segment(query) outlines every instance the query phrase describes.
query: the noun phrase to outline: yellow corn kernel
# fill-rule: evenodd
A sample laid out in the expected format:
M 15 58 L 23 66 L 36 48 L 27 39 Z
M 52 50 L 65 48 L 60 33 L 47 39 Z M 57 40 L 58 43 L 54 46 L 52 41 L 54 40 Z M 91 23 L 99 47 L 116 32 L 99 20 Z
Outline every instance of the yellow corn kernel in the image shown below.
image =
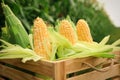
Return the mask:
M 78 39 L 80 41 L 93 42 L 93 41 L 90 31 L 89 27 L 87 23 L 84 19 L 80 19 L 77 23 L 76 27 L 77 31 Z
M 60 22 L 59 33 L 65 37 L 73 44 L 75 44 L 77 41 L 77 37 L 76 36 L 78 35 L 76 35 L 74 30 L 72 26 L 69 21 L 65 20 L 63 20 Z
M 45 58 L 45 59 L 49 59 L 49 57 L 51 49 L 51 45 L 49 39 L 49 37 L 46 24 L 44 22 L 41 18 L 37 17 L 34 22 L 33 32 L 34 46 L 34 51 L 39 55 Z

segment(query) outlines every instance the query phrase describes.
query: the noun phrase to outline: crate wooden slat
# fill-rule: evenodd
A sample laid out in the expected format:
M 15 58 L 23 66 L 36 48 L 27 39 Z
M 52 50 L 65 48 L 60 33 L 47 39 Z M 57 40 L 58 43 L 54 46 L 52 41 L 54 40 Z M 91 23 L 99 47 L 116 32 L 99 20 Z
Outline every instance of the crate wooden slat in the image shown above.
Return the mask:
M 20 59 L 12 59 L 0 60 L 0 62 L 2 62 L 17 66 L 18 67 L 23 68 L 27 70 L 29 70 L 33 72 L 40 73 L 38 74 L 46 75 L 52 77 L 56 74 L 52 74 L 57 70 L 55 69 L 59 67 L 55 67 L 58 65 L 62 68 L 64 69 L 65 74 L 66 74 L 80 70 L 86 69 L 90 67 L 87 66 L 82 64 L 82 62 L 86 62 L 92 64 L 94 66 L 99 64 L 105 61 L 107 59 L 95 58 L 90 57 L 92 58 L 78 59 L 72 59 L 66 60 L 56 61 L 52 62 L 54 61 L 43 61 L 33 62 L 31 61 L 26 63 L 22 63 Z M 32 67 L 36 66 L 35 67 L 35 68 Z
M 54 80 L 66 80 L 66 75 L 70 73 L 82 70 L 89 68 L 89 66 L 81 64 L 83 63 L 81 62 L 86 62 L 91 64 L 94 65 L 94 66 L 99 64 L 105 61 L 104 59 L 96 58 L 88 58 L 84 59 L 76 59 L 64 60 L 52 62 L 53 61 L 43 61 L 33 62 L 31 61 L 26 63 L 22 63 L 20 59 L 14 59 L 4 60 L 0 60 L 0 62 L 10 64 L 24 69 L 37 73 L 48 76 L 52 77 Z M 90 74 L 89 72 L 88 75 Z M 94 73 L 96 73 L 95 71 Z M 73 78 L 72 80 L 74 80 Z
M 68 80 L 106 80 L 108 78 L 115 77 L 113 76 L 118 76 L 120 73 L 120 68 L 119 70 L 120 66 L 119 64 L 117 64 L 113 66 L 112 69 L 109 70 L 105 72 L 100 72 L 94 71 L 90 72 L 77 76 L 67 79 Z M 106 67 L 102 69 L 104 69 L 104 70 L 109 68 L 110 67 Z M 120 78 L 119 77 L 119 79 L 120 79 Z
M 0 65 L 0 75 L 4 76 L 13 80 L 43 80 L 41 79 L 36 77 L 28 74 L 21 71 L 19 71 L 15 69 L 5 66 L 1 64 Z M 1 78 L 0 80 L 2 80 Z M 3 78 L 3 80 L 4 80 L 4 79 Z
M 54 75 L 55 74 L 51 74 L 53 73 L 53 69 L 54 67 L 52 63 L 45 61 L 32 62 L 32 61 L 26 63 L 22 63 L 20 59 L 7 59 L 5 60 L 0 60 L 0 62 L 2 62 L 10 64 L 24 69 L 34 72 L 48 76 L 50 76 L 50 77 Z
M 51 72 L 52 74 L 53 72 L 52 70 L 53 66 L 51 63 L 45 61 L 31 62 L 33 61 L 25 63 L 21 63 L 21 60 L 19 59 L 11 59 L 9 60 L 0 60 L 3 62 L 17 66 L 21 68 L 23 68 L 27 70 L 28 70 L 39 73 L 45 75 L 52 76 Z M 36 68 L 33 68 L 34 67 Z M 44 71 L 45 70 L 47 71 Z
M 83 61 L 85 64 L 85 62 L 90 64 L 94 66 L 95 66 L 102 63 L 106 62 L 107 59 L 100 58 L 96 58 L 90 57 L 91 58 L 79 59 L 73 59 L 65 61 L 66 66 L 67 68 L 66 67 L 66 72 L 67 74 L 70 73 L 78 71 L 89 68 L 89 66 L 83 64 Z M 108 61 L 106 64 L 109 63 Z
M 85 69 L 89 69 L 92 68 L 87 65 L 83 64 L 83 62 L 86 63 L 88 63 L 94 66 L 99 65 L 97 64 L 105 63 L 104 68 L 100 68 L 103 70 L 103 69 L 107 69 L 110 68 L 110 65 L 108 65 L 110 62 L 103 58 L 99 58 L 89 57 L 90 58 L 77 59 L 79 58 L 74 59 L 70 59 L 57 61 L 48 61 L 42 60 L 35 62 L 31 61 L 25 62 L 27 63 L 22 63 L 20 59 L 10 59 L 0 60 L 0 63 L 4 64 L 3 63 L 15 66 L 19 68 L 25 69 L 26 70 L 31 71 L 35 73 L 51 77 L 52 78 L 54 79 L 52 80 L 106 80 L 107 78 L 116 77 L 114 76 L 119 76 L 120 74 L 120 64 L 116 63 L 117 64 L 114 64 L 112 69 L 107 71 L 108 72 L 98 72 L 94 70 L 89 72 L 89 71 L 83 74 L 78 75 L 70 77 L 68 77 L 68 74 L 73 74 L 77 72 L 87 70 Z M 16 76 L 19 76 L 17 75 L 23 73 L 25 75 L 29 75 L 25 73 L 25 74 L 22 72 L 17 70 L 17 71 L 14 69 L 9 68 L 4 66 L 5 68 L 5 72 L 8 68 L 8 72 L 9 70 L 17 73 Z M 117 61 L 115 60 L 119 61 L 118 60 L 120 61 L 120 57 L 118 56 L 113 60 Z M 120 52 L 116 52 L 115 54 L 120 55 Z M 10 72 L 9 75 L 11 75 Z M 119 77 L 118 79 L 120 79 Z

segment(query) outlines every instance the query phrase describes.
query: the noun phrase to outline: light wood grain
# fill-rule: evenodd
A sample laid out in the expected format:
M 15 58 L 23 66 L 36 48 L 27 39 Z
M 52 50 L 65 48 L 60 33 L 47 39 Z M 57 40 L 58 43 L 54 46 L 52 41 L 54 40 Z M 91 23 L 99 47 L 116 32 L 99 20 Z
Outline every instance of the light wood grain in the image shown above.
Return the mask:
M 66 64 L 67 69 L 66 67 L 66 73 L 70 73 L 82 70 L 89 68 L 90 68 L 90 67 L 82 63 L 85 62 L 83 63 L 88 63 L 94 66 L 98 65 L 99 64 L 103 63 L 107 61 L 107 59 L 99 58 L 95 58 L 91 57 L 89 58 L 84 58 L 86 59 L 82 58 L 84 59 L 77 59 L 79 58 L 76 59 L 68 60 L 65 62 Z M 107 64 L 107 63 L 106 62 L 106 64 Z
M 86 65 L 82 65 L 84 64 L 81 62 L 86 62 L 94 66 L 104 62 L 106 61 L 106 59 L 96 58 L 88 58 L 80 59 L 76 58 L 78 59 L 72 59 L 57 61 L 41 61 L 33 62 L 31 61 L 26 63 L 22 63 L 20 60 L 21 59 L 12 59 L 0 60 L 0 62 L 2 62 L 14 65 L 18 67 L 23 68 L 27 70 L 31 70 L 30 71 L 38 73 L 44 75 L 52 77 L 54 76 L 54 72 L 52 71 L 54 71 L 54 67 L 56 64 L 56 63 L 60 64 L 58 63 L 64 62 L 64 64 L 66 68 L 66 72 L 67 74 L 70 73 L 81 70 L 88 68 L 90 67 Z
M 114 65 L 112 69 L 105 72 L 100 72 L 94 71 L 90 72 L 77 76 L 70 78 L 66 79 L 69 80 L 104 80 L 108 78 L 110 78 L 116 76 L 120 74 L 120 73 L 119 69 L 120 71 L 119 67 L 120 65 L 119 64 L 115 64 L 117 65 Z M 104 67 L 106 68 L 102 68 L 104 69 L 108 69 L 110 67 Z
M 22 63 L 20 59 L 7 59 L 5 60 L 0 60 L 0 62 L 2 62 L 10 64 L 24 69 L 37 73 L 48 76 L 53 77 L 54 73 L 53 75 L 53 69 L 54 71 L 53 66 L 54 66 L 53 63 L 45 61 L 39 61 L 37 62 L 29 61 L 25 63 Z
M 22 63 L 20 59 L 12 59 L 0 60 L 1 63 L 5 63 L 16 66 L 20 68 L 40 74 L 51 77 L 55 80 L 96 80 L 94 79 L 99 80 L 105 80 L 107 78 L 113 77 L 119 74 L 120 74 L 120 66 L 118 64 L 114 65 L 112 69 L 108 71 L 103 73 L 95 71 L 89 72 L 85 72 L 87 73 L 78 76 L 72 77 L 68 79 L 66 79 L 66 75 L 70 73 L 76 72 L 82 70 L 90 68 L 90 67 L 82 63 L 84 62 L 88 63 L 94 66 L 98 65 L 98 64 L 106 62 L 105 64 L 107 64 L 110 62 L 106 60 L 108 59 L 98 58 L 88 57 L 90 58 L 77 59 L 79 58 L 75 59 L 71 59 L 56 61 L 48 61 L 42 60 L 35 62 L 31 61 L 25 62 L 27 63 Z M 104 69 L 107 69 L 111 66 L 107 65 L 106 66 Z M 20 73 L 16 73 L 16 75 L 22 74 Z M 117 56 L 117 61 L 118 59 L 119 60 L 118 58 Z M 12 71 L 11 68 L 10 70 Z M 7 72 L 6 69 L 5 71 Z M 14 69 L 13 72 L 15 71 Z
M 65 68 L 65 62 L 58 62 L 60 63 L 56 62 L 54 66 L 54 78 L 52 79 L 57 80 L 66 80 L 66 68 L 65 70 L 66 66 Z
M 28 74 L 24 72 L 20 71 L 17 70 L 3 65 L 1 63 L 0 65 L 0 75 L 4 76 L 13 80 L 44 80 L 39 78 L 38 78 L 34 76 Z

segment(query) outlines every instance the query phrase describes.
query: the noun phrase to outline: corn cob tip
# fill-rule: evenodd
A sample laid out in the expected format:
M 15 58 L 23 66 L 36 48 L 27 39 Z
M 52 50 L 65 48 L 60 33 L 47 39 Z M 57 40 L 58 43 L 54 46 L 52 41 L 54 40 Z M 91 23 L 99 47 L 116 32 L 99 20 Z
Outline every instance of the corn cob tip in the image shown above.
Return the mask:
M 87 21 L 83 19 L 79 19 L 77 23 L 78 24 L 82 24 L 80 25 L 84 24 L 88 26 Z
M 69 23 L 69 21 L 64 19 L 64 20 L 61 21 L 61 23 Z
M 47 27 L 43 19 L 39 17 L 37 17 L 34 21 L 34 28 L 40 27 L 43 28 L 41 27 L 46 28 L 47 28 Z
M 68 26 L 72 26 L 71 25 L 68 20 L 64 20 L 66 19 L 62 20 L 60 23 L 60 26 L 64 26 L 64 28 L 67 28 Z
M 39 17 L 38 17 L 34 20 L 34 25 L 37 21 L 38 22 L 44 23 L 43 19 Z
M 88 24 L 84 19 L 80 19 L 80 21 L 79 19 L 76 26 L 77 30 L 78 40 L 80 41 L 93 42 L 92 35 L 91 37 L 90 29 Z
M 42 20 L 42 18 L 38 17 L 34 20 Z
M 60 23 L 59 31 L 61 35 L 62 35 L 68 39 L 72 44 L 75 44 L 77 41 L 77 35 L 76 35 L 74 30 L 71 24 L 68 20 L 62 20 Z

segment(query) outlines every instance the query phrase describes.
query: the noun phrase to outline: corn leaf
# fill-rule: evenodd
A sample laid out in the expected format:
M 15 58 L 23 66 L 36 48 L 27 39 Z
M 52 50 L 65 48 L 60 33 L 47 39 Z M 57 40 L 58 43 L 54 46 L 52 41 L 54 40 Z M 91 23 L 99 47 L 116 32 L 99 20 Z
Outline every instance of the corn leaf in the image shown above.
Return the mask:
M 10 40 L 8 40 L 12 43 L 20 45 L 20 46 L 25 48 L 28 47 L 29 43 L 30 44 L 28 35 L 25 29 L 20 20 L 16 17 L 12 11 L 9 6 L 3 3 L 2 2 L 2 6 L 5 17 L 6 22 L 8 29 L 8 31 L 10 35 Z
M 1 42 L 3 43 L 1 47 L 2 49 L 0 52 L 0 59 L 7 59 L 20 58 L 22 59 L 22 63 L 23 61 L 24 63 L 29 60 L 37 61 L 41 59 L 43 57 L 41 57 L 37 55 L 36 54 L 33 50 L 26 48 L 22 48 L 22 47 L 18 45 L 14 45 L 9 43 L 5 41 L 0 39 Z M 3 46 L 5 47 L 2 47 Z

